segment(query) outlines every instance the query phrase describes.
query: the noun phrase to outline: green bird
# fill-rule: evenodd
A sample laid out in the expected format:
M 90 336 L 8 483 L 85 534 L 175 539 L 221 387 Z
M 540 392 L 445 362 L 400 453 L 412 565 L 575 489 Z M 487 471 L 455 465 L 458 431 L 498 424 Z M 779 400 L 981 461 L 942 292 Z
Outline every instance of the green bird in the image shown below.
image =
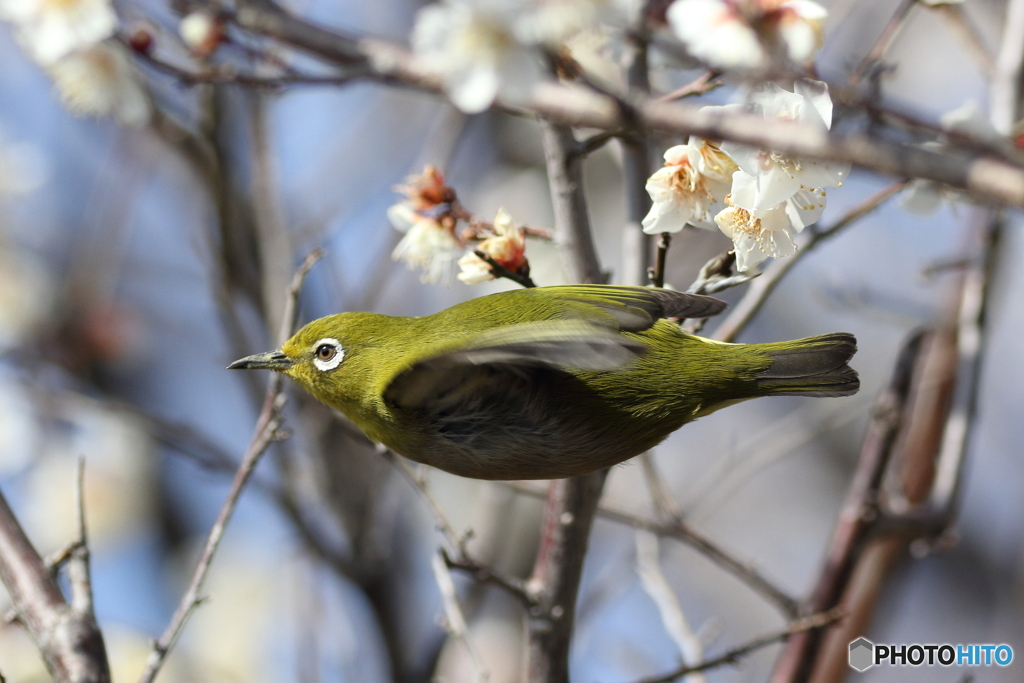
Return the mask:
M 859 390 L 858 374 L 846 363 L 856 351 L 856 339 L 848 333 L 835 333 L 792 341 L 763 344 L 728 344 L 682 333 L 677 321 L 719 314 L 726 304 L 714 298 L 661 289 L 597 285 L 575 285 L 516 290 L 480 297 L 424 317 L 396 317 L 364 312 L 339 313 L 310 322 L 276 351 L 245 357 L 229 365 L 230 369 L 271 369 L 288 375 L 321 402 L 341 411 L 372 439 L 406 457 L 462 476 L 481 479 L 552 479 L 579 475 L 617 464 L 650 449 L 687 422 L 743 400 L 767 395 L 848 396 Z

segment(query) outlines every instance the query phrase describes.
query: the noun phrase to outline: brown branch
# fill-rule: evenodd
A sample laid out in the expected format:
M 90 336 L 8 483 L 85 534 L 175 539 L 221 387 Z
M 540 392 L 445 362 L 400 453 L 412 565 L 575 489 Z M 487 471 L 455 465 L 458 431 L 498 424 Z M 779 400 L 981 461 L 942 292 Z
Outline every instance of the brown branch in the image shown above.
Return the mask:
M 601 283 L 605 281 L 605 275 L 601 270 L 592 237 L 587 209 L 583 193 L 582 160 L 574 151 L 577 144 L 570 127 L 541 121 L 549 184 L 555 215 L 555 242 L 560 247 L 569 281 L 581 283 Z
M 658 242 L 654 268 L 650 272 L 650 279 L 652 286 L 659 288 L 664 287 L 667 256 L 668 249 L 671 243 L 672 235 L 666 232 L 660 234 Z
M 652 171 L 649 135 L 640 122 L 630 115 L 629 120 L 634 123 L 620 139 L 622 151 L 623 175 L 626 205 L 626 221 L 622 237 L 622 260 L 620 282 L 630 285 L 645 285 L 651 258 L 651 237 L 643 232 L 642 222 L 651 207 L 651 200 L 645 186 Z M 650 94 L 648 43 L 646 32 L 641 29 L 627 33 L 624 63 L 627 86 L 631 97 L 646 97 Z
M 138 683 L 152 683 L 181 633 L 189 617 L 204 599 L 201 592 L 211 564 L 242 493 L 262 455 L 274 441 L 280 438 L 279 430 L 282 420 L 282 412 L 286 398 L 282 393 L 282 375 L 274 372 L 270 379 L 259 418 L 251 441 L 239 464 L 227 496 L 208 535 L 187 588 L 170 622 L 159 639 L 155 643 Z M 322 250 L 314 250 L 305 260 L 295 274 L 288 288 L 280 338 L 287 339 L 292 328 L 297 298 L 307 273 L 322 255 Z
M 71 604 L 66 602 L 57 583 L 55 575 L 33 547 L 3 495 L 0 492 L 0 577 L 12 598 L 14 616 L 26 629 L 39 649 L 49 673 L 57 683 L 110 683 L 110 672 L 103 637 L 96 622 L 93 610 L 82 491 L 83 471 L 80 460 L 77 481 L 78 536 L 68 556 L 68 573 L 71 592 Z
M 829 227 L 821 230 L 809 229 L 810 235 L 793 256 L 773 262 L 764 273 L 753 282 L 741 301 L 735 306 L 715 331 L 713 338 L 719 341 L 732 342 L 760 310 L 768 297 L 786 274 L 820 242 L 831 237 L 877 208 L 888 199 L 900 191 L 905 186 L 906 180 L 893 184 L 881 190 L 860 203 Z
M 884 474 L 905 417 L 904 410 L 913 382 L 919 354 L 922 348 L 922 333 L 917 333 L 908 340 L 900 354 L 888 388 L 876 401 L 863 443 L 856 470 L 836 527 L 825 562 L 813 591 L 801 608 L 806 613 L 820 612 L 836 607 L 846 589 L 869 534 L 879 519 L 879 496 Z M 777 660 L 773 677 L 774 681 L 802 680 L 816 659 L 822 633 L 803 633 L 790 640 Z
M 954 156 L 880 138 L 877 134 L 813 131 L 790 121 L 770 120 L 744 112 L 702 112 L 697 106 L 639 98 L 625 109 L 617 99 L 580 85 L 546 82 L 537 85 L 524 100 L 497 100 L 497 107 L 535 114 L 552 125 L 618 130 L 640 124 L 646 129 L 737 142 L 775 151 L 790 157 L 844 161 L 891 176 L 926 178 L 977 194 L 985 199 L 1024 207 L 1024 167 L 1001 156 L 977 152 Z M 398 84 L 441 94 L 442 76 L 419 62 L 407 49 L 381 40 L 343 36 L 287 14 L 268 0 L 248 3 L 234 15 L 240 27 L 272 37 L 338 65 L 367 64 L 372 78 L 383 83 Z
M 532 575 L 527 587 L 536 604 L 528 613 L 528 659 L 526 680 L 530 683 L 568 683 L 569 648 L 574 625 L 577 596 L 592 523 L 608 472 L 603 470 L 586 475 L 554 481 L 549 485 L 542 526 L 541 540 Z
M 690 546 L 723 569 L 734 575 L 764 597 L 790 619 L 799 613 L 799 602 L 776 586 L 753 566 L 736 558 L 709 538 L 684 521 L 677 519 L 662 521 L 655 521 L 604 505 L 599 505 L 595 514 L 604 519 L 678 540 Z M 502 484 L 519 493 L 538 498 L 546 497 L 544 492 L 530 485 L 516 482 L 503 482 Z
M 830 625 L 843 618 L 846 614 L 841 610 L 832 610 L 827 612 L 817 614 L 794 621 L 785 629 L 778 632 L 766 635 L 731 649 L 719 656 L 694 665 L 680 667 L 672 672 L 658 676 L 642 679 L 637 683 L 670 683 L 684 676 L 722 666 L 738 663 L 741 657 L 769 645 L 788 639 L 796 634 L 819 629 Z

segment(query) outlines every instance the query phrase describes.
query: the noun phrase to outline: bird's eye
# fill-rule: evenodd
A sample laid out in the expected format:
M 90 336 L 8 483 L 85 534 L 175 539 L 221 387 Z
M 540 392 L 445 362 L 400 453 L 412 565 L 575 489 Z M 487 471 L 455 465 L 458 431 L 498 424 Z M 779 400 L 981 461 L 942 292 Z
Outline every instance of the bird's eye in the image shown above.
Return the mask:
M 314 345 L 313 360 L 314 365 L 321 371 L 327 371 L 332 370 L 337 367 L 341 363 L 344 356 L 344 351 L 339 341 L 333 338 L 325 338 L 320 340 Z

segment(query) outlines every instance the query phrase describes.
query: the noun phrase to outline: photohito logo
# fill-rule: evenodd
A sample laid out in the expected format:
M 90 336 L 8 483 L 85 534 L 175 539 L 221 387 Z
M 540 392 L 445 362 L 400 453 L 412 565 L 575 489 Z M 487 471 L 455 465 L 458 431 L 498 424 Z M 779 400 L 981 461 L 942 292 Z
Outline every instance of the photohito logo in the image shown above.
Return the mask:
M 1013 649 L 1007 644 L 979 644 L 908 644 L 876 644 L 862 636 L 849 644 L 849 665 L 859 673 L 877 665 L 904 666 L 938 665 L 945 666 L 1008 666 L 1013 660 Z

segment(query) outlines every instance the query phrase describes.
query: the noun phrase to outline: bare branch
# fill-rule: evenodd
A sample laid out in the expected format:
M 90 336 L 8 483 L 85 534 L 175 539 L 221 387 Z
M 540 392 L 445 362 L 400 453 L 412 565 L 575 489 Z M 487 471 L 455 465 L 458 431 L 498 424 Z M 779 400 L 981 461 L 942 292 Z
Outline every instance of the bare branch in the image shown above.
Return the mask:
M 577 143 L 569 127 L 542 121 L 542 128 L 549 183 L 555 214 L 555 241 L 561 249 L 569 281 L 583 283 L 600 283 L 605 281 L 605 276 L 600 267 L 590 228 L 590 223 L 583 194 L 581 157 L 573 152 Z
M 555 125 L 618 130 L 639 124 L 647 129 L 738 142 L 776 151 L 793 158 L 813 158 L 848 162 L 891 176 L 926 178 L 1000 202 L 1024 207 L 1024 166 L 991 152 L 955 156 L 884 139 L 875 134 L 813 131 L 790 121 L 771 120 L 741 112 L 702 112 L 698 107 L 674 102 L 658 102 L 648 98 L 638 98 L 625 114 L 621 101 L 580 85 L 545 82 L 537 85 L 524 101 L 497 101 L 497 107 L 530 112 Z M 343 36 L 290 16 L 268 0 L 247 3 L 234 17 L 241 27 L 268 35 L 339 65 L 367 64 L 375 81 L 407 85 L 437 93 L 442 91 L 440 75 L 417 62 L 409 50 L 381 40 Z M 565 140 L 567 152 L 574 146 L 571 141 Z
M 856 470 L 822 569 L 814 589 L 804 605 L 805 610 L 813 613 L 833 608 L 839 603 L 871 529 L 878 521 L 880 488 L 897 437 L 904 420 L 904 410 L 922 346 L 922 333 L 917 333 L 908 340 L 900 354 L 888 388 L 876 401 L 863 443 Z M 799 680 L 806 676 L 816 657 L 821 633 L 803 633 L 791 639 L 776 661 L 773 681 Z
M 549 485 L 542 526 L 541 541 L 532 575 L 526 587 L 537 603 L 528 616 L 528 665 L 527 680 L 531 683 L 567 683 L 569 648 L 574 625 L 576 603 L 582 569 L 594 516 L 607 474 L 607 469 L 586 475 L 554 481 Z
M 275 440 L 279 439 L 283 408 L 286 398 L 282 393 L 282 376 L 274 372 L 270 379 L 259 418 L 251 441 L 238 466 L 227 496 L 209 533 L 187 588 L 169 624 L 159 639 L 155 643 L 138 683 L 153 683 L 169 652 L 176 642 L 191 614 L 203 602 L 201 591 L 214 557 L 242 493 L 262 455 Z M 290 338 L 297 299 L 306 275 L 323 253 L 319 250 L 313 250 L 297 271 L 287 290 L 280 339 Z
M 743 645 L 733 648 L 719 656 L 692 666 L 684 666 L 674 671 L 660 676 L 642 679 L 637 683 L 670 683 L 686 675 L 719 667 L 724 665 L 735 664 L 744 656 L 763 647 L 785 640 L 796 634 L 810 630 L 819 629 L 834 623 L 843 618 L 845 613 L 839 609 L 806 617 L 793 622 L 784 630 L 758 638 Z
M 431 565 L 444 607 L 446 619 L 446 629 L 453 636 L 463 643 L 470 657 L 478 683 L 485 683 L 489 678 L 490 674 L 476 650 L 469 639 L 467 625 L 458 598 L 455 586 L 445 557 L 439 551 L 433 555 Z
M 682 664 L 703 661 L 703 649 L 699 640 L 693 632 L 675 595 L 661 569 L 658 538 L 655 534 L 644 531 L 637 531 L 636 538 L 637 571 L 641 580 L 641 585 L 657 606 L 665 629 L 678 647 Z M 706 679 L 701 674 L 691 674 L 687 683 L 704 683 Z
M 666 522 L 654 521 L 605 505 L 597 507 L 596 514 L 602 518 L 667 537 L 673 538 L 689 545 L 715 563 L 738 578 L 765 597 L 783 613 L 788 617 L 795 617 L 799 611 L 799 603 L 765 577 L 754 567 L 734 557 L 692 526 L 682 521 L 676 520 Z M 502 484 L 517 492 L 539 498 L 544 497 L 545 493 L 532 486 L 516 482 L 503 482 Z
M 79 464 L 77 500 L 79 536 L 68 558 L 72 592 L 72 604 L 65 602 L 55 577 L 34 548 L 4 497 L 0 493 L 0 576 L 12 599 L 15 617 L 27 630 L 39 649 L 50 675 L 59 683 L 110 683 L 110 673 L 103 637 L 92 610 L 92 594 L 89 582 L 88 552 L 85 546 L 84 516 L 81 495 L 82 470 Z

